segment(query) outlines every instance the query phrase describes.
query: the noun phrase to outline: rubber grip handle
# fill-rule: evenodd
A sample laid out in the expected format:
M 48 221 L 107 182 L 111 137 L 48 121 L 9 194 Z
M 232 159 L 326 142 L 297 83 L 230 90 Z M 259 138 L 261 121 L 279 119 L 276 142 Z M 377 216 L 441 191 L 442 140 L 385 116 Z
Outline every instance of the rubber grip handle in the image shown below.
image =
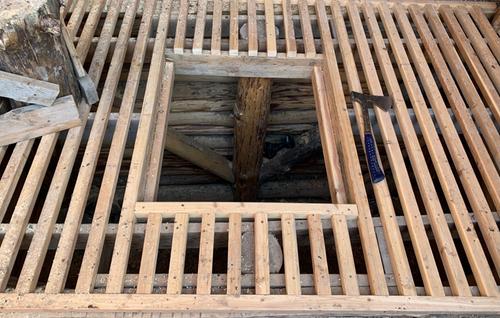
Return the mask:
M 385 178 L 384 174 L 380 168 L 376 152 L 375 144 L 373 136 L 370 132 L 364 134 L 365 149 L 368 162 L 368 166 L 371 177 L 372 183 L 377 183 L 381 181 Z

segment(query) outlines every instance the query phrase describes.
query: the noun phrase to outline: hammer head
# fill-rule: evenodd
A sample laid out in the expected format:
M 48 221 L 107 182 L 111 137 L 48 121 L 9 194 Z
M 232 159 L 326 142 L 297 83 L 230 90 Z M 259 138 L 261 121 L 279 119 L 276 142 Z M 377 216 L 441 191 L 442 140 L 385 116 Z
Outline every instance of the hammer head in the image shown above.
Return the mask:
M 366 108 L 370 106 L 376 106 L 386 111 L 392 107 L 392 98 L 388 96 L 379 96 L 369 95 L 357 92 L 352 91 L 351 96 L 352 100 L 357 102 L 360 103 L 363 108 Z

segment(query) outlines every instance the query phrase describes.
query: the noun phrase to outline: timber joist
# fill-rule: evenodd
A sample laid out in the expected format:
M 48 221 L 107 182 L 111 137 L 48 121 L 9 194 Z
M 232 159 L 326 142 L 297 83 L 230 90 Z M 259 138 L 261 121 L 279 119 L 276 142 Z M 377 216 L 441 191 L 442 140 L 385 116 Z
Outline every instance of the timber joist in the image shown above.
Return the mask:
M 82 126 L 0 148 L 0 312 L 16 315 L 51 316 L 57 311 L 66 314 L 94 315 L 123 313 L 166 314 L 315 314 L 319 315 L 388 314 L 500 314 L 500 239 L 498 211 L 500 207 L 500 89 L 500 40 L 489 20 L 496 8 L 493 3 L 450 1 L 392 1 L 254 0 L 77 0 L 69 1 L 64 11 L 69 34 L 75 39 L 76 50 L 100 92 L 99 104 L 81 110 Z M 219 118 L 219 125 L 243 135 L 274 130 L 273 123 L 288 124 L 268 107 L 273 101 L 270 78 L 280 84 L 292 79 L 308 88 L 315 108 L 307 107 L 307 131 L 316 126 L 320 137 L 329 203 L 237 202 L 162 202 L 165 149 L 230 183 L 249 182 L 245 172 L 252 171 L 252 197 L 259 198 L 257 188 L 263 139 L 234 144 L 238 159 L 232 161 L 191 136 L 182 135 L 178 127 L 190 121 L 180 112 L 171 112 L 177 91 L 173 84 L 176 76 L 185 79 L 231 78 L 252 77 L 266 80 L 238 82 L 238 99 L 223 108 L 234 117 Z M 368 180 L 363 142 L 365 117 L 370 120 L 376 134 L 376 150 L 386 179 L 373 184 Z M 364 117 L 362 106 L 346 97 L 352 91 L 391 96 L 394 108 L 386 112 L 377 107 Z M 254 158 L 241 157 L 254 145 L 259 147 Z

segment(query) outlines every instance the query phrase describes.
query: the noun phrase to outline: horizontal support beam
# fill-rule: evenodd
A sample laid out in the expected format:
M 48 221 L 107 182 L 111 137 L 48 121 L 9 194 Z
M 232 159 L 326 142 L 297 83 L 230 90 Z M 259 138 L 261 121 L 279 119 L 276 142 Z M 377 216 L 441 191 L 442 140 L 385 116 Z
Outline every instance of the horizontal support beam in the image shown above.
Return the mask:
M 235 202 L 138 202 L 136 205 L 135 214 L 137 218 L 144 219 L 151 213 L 160 213 L 165 218 L 170 218 L 174 217 L 176 213 L 189 213 L 191 218 L 197 218 L 201 217 L 203 213 L 215 213 L 217 218 L 227 218 L 231 214 L 239 214 L 244 218 L 251 218 L 257 213 L 267 213 L 269 219 L 280 218 L 282 214 L 289 213 L 293 213 L 296 219 L 303 219 L 312 214 L 318 214 L 323 217 L 327 217 L 336 214 L 345 215 L 352 218 L 357 217 L 357 207 L 353 204 L 338 204 L 300 203 L 287 203 Z

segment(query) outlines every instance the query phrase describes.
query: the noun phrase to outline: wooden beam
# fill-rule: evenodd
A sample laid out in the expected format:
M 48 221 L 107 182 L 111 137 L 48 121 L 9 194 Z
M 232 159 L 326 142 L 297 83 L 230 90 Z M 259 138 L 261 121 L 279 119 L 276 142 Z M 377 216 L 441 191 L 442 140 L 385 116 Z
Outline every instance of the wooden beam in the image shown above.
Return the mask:
M 235 122 L 234 137 L 234 151 L 233 168 L 236 188 L 235 195 L 235 200 L 246 201 L 254 201 L 257 197 L 257 193 L 259 173 L 263 158 L 263 148 L 267 125 L 267 120 L 270 108 L 271 90 L 272 82 L 270 79 L 258 78 L 240 78 L 238 85 L 238 91 L 237 102 L 234 112 Z

